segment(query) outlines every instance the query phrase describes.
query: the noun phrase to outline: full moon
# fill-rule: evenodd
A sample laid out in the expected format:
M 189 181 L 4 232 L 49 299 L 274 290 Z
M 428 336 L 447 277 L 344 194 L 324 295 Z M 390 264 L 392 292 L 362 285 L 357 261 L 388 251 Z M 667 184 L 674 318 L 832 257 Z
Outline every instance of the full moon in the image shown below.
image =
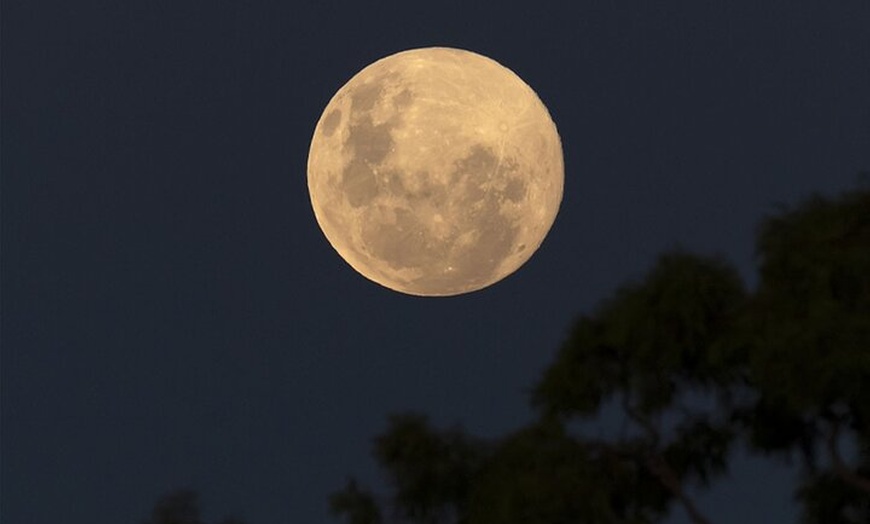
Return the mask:
M 404 51 L 376 61 L 356 74 L 331 98 L 316 126 L 308 156 L 308 187 L 316 219 L 329 242 L 350 266 L 367 278 L 392 290 L 419 296 L 449 296 L 476 291 L 501 280 L 521 267 L 537 250 L 555 220 L 562 197 L 564 178 L 562 146 L 555 124 L 537 94 L 513 72 L 490 58 L 464 50 L 435 47 Z

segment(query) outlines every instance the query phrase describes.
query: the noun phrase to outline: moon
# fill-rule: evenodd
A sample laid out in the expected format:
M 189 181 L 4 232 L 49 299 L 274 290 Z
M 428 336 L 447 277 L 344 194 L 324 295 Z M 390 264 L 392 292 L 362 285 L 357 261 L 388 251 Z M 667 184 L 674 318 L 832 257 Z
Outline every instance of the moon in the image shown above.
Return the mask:
M 330 100 L 315 127 L 308 158 L 308 188 L 316 220 L 331 245 L 350 266 L 372 281 L 396 291 L 417 296 L 451 296 L 475 291 L 496 283 L 520 268 L 538 249 L 555 220 L 563 194 L 564 170 L 561 142 L 555 124 L 537 94 L 513 72 L 492 59 L 472 52 L 453 48 L 435 47 L 404 51 L 376 61 L 353 76 Z

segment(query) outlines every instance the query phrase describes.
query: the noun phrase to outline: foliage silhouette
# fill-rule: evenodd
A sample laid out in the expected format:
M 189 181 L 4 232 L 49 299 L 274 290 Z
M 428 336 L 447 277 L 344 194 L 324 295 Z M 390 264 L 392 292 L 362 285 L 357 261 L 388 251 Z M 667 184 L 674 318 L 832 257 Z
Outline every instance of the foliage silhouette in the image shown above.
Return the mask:
M 204 524 L 200 516 L 199 501 L 198 493 L 189 489 L 179 489 L 163 495 L 156 503 L 152 511 L 151 517 L 141 524 Z M 226 518 L 218 524 L 245 524 L 241 520 L 234 518 Z
M 375 439 L 374 456 L 387 475 L 392 495 L 376 496 L 353 480 L 329 499 L 332 512 L 353 524 L 392 522 L 461 524 L 651 523 L 662 521 L 675 507 L 681 507 L 695 524 L 711 523 L 688 493 L 707 488 L 727 473 L 731 450 L 741 441 L 763 456 L 800 456 L 802 467 L 798 496 L 804 523 L 870 523 L 870 187 L 859 187 L 832 200 L 816 196 L 763 220 L 756 239 L 761 281 L 756 290 L 747 290 L 734 267 L 723 259 L 675 251 L 663 254 L 643 280 L 625 285 L 589 315 L 578 317 L 567 339 L 534 388 L 530 400 L 538 415 L 534 422 L 500 438 L 483 440 L 456 428 L 446 431 L 432 428 L 421 414 L 392 415 L 386 431 Z M 603 414 L 617 412 L 624 422 L 622 430 L 607 438 L 593 437 L 588 428 Z M 854 460 L 843 453 L 851 446 L 858 449 Z
M 804 503 L 806 522 L 870 522 L 870 187 L 848 193 L 835 201 L 813 196 L 796 209 L 766 220 L 760 229 L 758 247 L 761 263 L 761 282 L 748 317 L 750 344 L 747 361 L 758 399 L 749 409 L 738 410 L 734 416 L 743 421 L 753 445 L 760 450 L 776 454 L 799 452 L 805 465 L 804 480 L 797 494 Z M 858 448 L 858 457 L 849 465 L 842 455 L 841 446 L 848 441 Z

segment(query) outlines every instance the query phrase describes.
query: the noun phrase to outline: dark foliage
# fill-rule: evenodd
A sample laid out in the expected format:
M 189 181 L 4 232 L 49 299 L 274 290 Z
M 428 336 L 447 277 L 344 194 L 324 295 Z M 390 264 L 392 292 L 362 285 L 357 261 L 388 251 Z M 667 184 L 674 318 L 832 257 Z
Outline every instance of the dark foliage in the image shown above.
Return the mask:
M 757 291 L 746 291 L 736 270 L 725 261 L 676 251 L 662 255 L 643 280 L 622 287 L 591 314 L 581 317 L 532 392 L 531 402 L 540 415 L 537 422 L 487 443 L 456 429 L 444 432 L 431 428 L 422 415 L 393 416 L 386 431 L 376 439 L 374 454 L 390 480 L 394 495 L 382 505 L 353 482 L 331 498 L 332 509 L 353 524 L 380 524 L 381 507 L 389 507 L 397 522 L 477 524 L 658 523 L 677 505 L 697 524 L 710 522 L 689 497 L 687 487 L 709 487 L 727 471 L 731 450 L 740 438 L 761 455 L 784 454 L 802 457 L 801 483 L 796 495 L 803 505 L 803 523 L 870 523 L 870 189 L 859 188 L 836 199 L 814 198 L 762 221 L 757 244 L 761 278 Z M 624 430 L 606 439 L 593 438 L 583 430 L 605 411 L 616 409 L 622 414 Z M 851 444 L 859 450 L 855 459 L 842 456 Z
M 141 524 L 204 524 L 200 516 L 199 499 L 198 495 L 195 491 L 188 489 L 180 489 L 166 494 L 159 499 L 153 508 L 151 517 Z M 242 520 L 234 518 L 225 518 L 217 524 L 245 524 Z

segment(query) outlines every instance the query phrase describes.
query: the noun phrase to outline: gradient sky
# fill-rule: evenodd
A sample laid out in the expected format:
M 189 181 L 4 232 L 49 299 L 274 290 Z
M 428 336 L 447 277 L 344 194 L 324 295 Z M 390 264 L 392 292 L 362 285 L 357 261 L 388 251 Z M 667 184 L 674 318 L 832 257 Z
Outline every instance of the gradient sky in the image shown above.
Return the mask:
M 868 0 L 732 2 L 574 2 L 418 2 L 234 1 L 68 1 L 3 0 L 2 25 L 2 475 L 0 519 L 4 523 L 139 523 L 162 493 L 177 487 L 197 488 L 208 520 L 233 512 L 252 524 L 295 523 L 327 524 L 326 496 L 352 474 L 378 484 L 377 470 L 369 455 L 371 437 L 383 429 L 388 412 L 426 411 L 437 424 L 460 423 L 479 435 L 496 436 L 529 420 L 526 392 L 553 357 L 574 318 L 650 267 L 660 251 L 679 245 L 703 254 L 721 253 L 738 265 L 749 284 L 754 283 L 753 234 L 760 217 L 815 190 L 830 195 L 852 186 L 859 171 L 870 169 L 870 8 Z M 332 250 L 317 226 L 306 191 L 306 158 L 313 127 L 332 94 L 364 65 L 400 50 L 433 45 L 461 47 L 489 56 L 517 72 L 546 103 L 562 135 L 566 168 L 565 196 L 556 223 L 538 253 L 516 274 L 484 291 L 452 298 L 424 299 L 394 293 L 359 276 Z M 738 459 L 729 478 L 700 501 L 714 522 L 785 523 L 794 515 L 789 470 L 766 461 Z M 678 508 L 672 523 L 687 521 Z

